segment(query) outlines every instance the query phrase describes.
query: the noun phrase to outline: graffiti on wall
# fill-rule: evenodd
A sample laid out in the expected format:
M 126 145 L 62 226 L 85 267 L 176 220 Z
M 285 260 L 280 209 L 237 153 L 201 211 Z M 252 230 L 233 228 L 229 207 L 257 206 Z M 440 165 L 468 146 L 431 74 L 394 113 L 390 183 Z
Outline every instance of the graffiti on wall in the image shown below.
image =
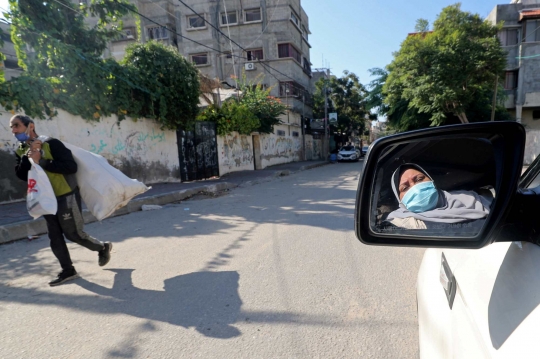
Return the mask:
M 233 134 L 231 135 L 222 136 L 223 141 L 223 145 L 221 149 L 221 157 L 220 159 L 221 165 L 229 169 L 238 168 L 244 168 L 253 169 L 253 149 L 248 137 L 244 135 Z
M 289 138 L 281 136 L 274 136 L 262 136 L 261 147 L 262 157 L 268 160 L 281 157 L 288 158 L 292 161 L 299 157 L 301 151 L 302 145 L 300 139 L 296 138 Z
M 114 132 L 114 124 L 110 132 L 100 129 L 93 130 L 83 129 L 82 132 L 92 139 L 88 150 L 97 154 L 102 154 L 106 153 L 114 155 L 127 155 L 128 157 L 143 158 L 160 143 L 165 142 L 165 132 L 153 129 L 150 131 L 131 131 L 126 135 L 122 136 Z
M 314 160 L 319 159 L 323 159 L 322 156 L 322 140 L 318 139 L 320 140 L 314 140 L 312 141 L 313 147 L 312 154 L 313 152 L 312 159 Z

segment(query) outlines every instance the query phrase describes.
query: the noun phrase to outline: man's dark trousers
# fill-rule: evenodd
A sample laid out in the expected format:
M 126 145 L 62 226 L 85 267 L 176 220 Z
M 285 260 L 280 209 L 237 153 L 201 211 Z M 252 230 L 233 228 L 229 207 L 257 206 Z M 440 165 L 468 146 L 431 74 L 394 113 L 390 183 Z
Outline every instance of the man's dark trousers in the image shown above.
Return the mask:
M 71 241 L 83 246 L 93 251 L 99 251 L 104 249 L 104 244 L 83 231 L 84 221 L 82 215 L 81 197 L 78 189 L 69 194 L 57 197 L 58 205 L 58 210 L 56 215 L 44 215 L 47 225 L 51 248 L 54 254 L 59 261 L 63 270 L 70 270 L 73 266 L 70 255 L 64 236 Z

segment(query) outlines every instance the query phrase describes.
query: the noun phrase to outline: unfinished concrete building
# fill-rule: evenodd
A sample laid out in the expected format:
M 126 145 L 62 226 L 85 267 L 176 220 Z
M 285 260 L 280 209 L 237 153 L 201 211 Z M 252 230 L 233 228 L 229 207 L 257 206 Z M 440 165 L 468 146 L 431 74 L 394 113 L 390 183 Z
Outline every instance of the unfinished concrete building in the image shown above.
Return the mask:
M 504 23 L 502 29 L 498 34 L 502 45 L 507 52 L 507 62 L 504 85 L 507 97 L 505 105 L 516 120 L 525 126 L 527 133 L 527 141 L 525 157 L 525 163 L 529 164 L 540 154 L 540 0 L 515 0 L 508 4 L 495 6 L 486 19 L 494 24 Z

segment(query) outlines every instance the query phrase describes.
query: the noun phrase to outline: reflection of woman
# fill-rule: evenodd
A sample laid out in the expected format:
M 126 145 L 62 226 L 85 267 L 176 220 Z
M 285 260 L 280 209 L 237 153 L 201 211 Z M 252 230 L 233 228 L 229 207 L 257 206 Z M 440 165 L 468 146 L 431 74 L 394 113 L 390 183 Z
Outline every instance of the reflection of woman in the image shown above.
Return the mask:
M 392 189 L 399 202 L 399 208 L 388 215 L 386 221 L 400 228 L 413 229 L 422 229 L 452 227 L 457 227 L 461 223 L 474 221 L 478 224 L 483 224 L 483 220 L 487 217 L 493 198 L 490 191 L 486 191 L 490 196 L 480 195 L 473 191 L 455 191 L 449 192 L 438 189 L 435 185 L 432 178 L 420 166 L 413 164 L 405 164 L 396 169 L 392 176 Z

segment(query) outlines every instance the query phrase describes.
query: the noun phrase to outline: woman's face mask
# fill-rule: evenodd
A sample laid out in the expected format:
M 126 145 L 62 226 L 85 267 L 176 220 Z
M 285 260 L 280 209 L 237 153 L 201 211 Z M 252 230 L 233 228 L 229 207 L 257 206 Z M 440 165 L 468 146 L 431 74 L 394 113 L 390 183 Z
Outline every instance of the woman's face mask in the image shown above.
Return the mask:
M 439 194 L 432 181 L 425 181 L 427 182 L 422 182 L 415 185 L 408 190 L 404 196 L 401 201 L 410 212 L 419 213 L 427 211 L 432 210 L 436 207 L 439 198 Z

